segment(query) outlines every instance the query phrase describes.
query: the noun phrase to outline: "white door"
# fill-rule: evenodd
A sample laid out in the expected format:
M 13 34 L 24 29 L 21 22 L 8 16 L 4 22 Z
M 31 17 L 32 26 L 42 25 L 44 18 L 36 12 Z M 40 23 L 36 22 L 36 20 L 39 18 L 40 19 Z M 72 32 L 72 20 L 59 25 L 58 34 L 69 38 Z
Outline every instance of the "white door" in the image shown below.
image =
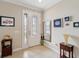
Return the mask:
M 29 47 L 30 47 L 40 44 L 40 23 L 39 25 L 40 21 L 39 23 L 39 17 L 37 16 L 31 16 L 29 22 L 29 29 L 28 33 L 29 31 L 28 42 Z
M 28 44 L 27 35 L 27 26 L 28 22 L 27 24 L 28 17 L 28 14 L 24 11 L 26 10 L 23 10 L 22 23 L 22 48 L 28 48 Z
M 23 19 L 22 22 L 22 48 L 26 48 L 34 46 L 40 44 L 40 21 L 38 16 L 34 16 L 29 14 L 24 13 Z

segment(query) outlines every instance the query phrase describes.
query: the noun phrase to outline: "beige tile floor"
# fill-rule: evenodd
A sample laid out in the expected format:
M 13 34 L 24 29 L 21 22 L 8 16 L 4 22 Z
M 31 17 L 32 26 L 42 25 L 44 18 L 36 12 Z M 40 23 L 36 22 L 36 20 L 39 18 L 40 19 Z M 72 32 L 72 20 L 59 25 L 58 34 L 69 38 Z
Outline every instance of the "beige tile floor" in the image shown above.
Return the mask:
M 5 57 L 8 58 L 58 58 L 59 55 L 55 52 L 48 48 L 44 46 L 39 46 L 41 45 L 37 46 L 23 50 L 15 52 L 14 52 L 12 56 Z

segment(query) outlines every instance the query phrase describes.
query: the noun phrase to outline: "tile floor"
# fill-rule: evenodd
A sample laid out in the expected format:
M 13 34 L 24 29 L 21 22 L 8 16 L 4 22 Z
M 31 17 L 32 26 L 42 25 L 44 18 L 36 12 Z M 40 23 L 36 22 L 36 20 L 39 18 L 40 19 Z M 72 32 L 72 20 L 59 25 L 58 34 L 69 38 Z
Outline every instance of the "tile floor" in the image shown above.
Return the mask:
M 5 58 L 58 58 L 59 56 L 57 53 L 46 47 L 44 46 L 39 46 L 41 45 L 37 46 L 23 50 L 15 52 L 14 52 L 12 56 L 9 56 Z

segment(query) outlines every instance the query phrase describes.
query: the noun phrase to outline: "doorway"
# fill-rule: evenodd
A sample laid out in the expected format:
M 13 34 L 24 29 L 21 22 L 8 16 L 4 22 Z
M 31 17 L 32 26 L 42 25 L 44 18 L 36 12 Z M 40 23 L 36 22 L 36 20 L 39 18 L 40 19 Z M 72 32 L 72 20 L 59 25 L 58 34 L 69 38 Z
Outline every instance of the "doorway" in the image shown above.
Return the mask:
M 40 43 L 40 35 L 41 37 L 40 30 L 40 21 L 38 20 L 40 20 L 38 15 L 32 14 L 28 14 L 24 12 L 23 14 L 22 27 L 22 48 L 27 48 L 37 45 L 41 44 Z

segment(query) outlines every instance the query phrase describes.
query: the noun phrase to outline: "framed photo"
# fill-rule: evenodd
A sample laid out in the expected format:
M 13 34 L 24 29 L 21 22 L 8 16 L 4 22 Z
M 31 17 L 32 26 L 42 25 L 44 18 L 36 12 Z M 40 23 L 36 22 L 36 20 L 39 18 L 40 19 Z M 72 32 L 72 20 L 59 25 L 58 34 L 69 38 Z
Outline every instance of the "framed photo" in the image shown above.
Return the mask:
M 13 17 L 1 16 L 0 17 L 0 26 L 7 27 L 14 27 L 15 25 L 15 18 Z
M 79 27 L 79 22 L 74 22 L 73 25 L 73 27 Z
M 61 21 L 62 23 L 61 19 L 57 19 L 55 20 L 54 21 L 54 27 L 62 27 Z
M 67 21 L 70 21 L 70 17 L 68 16 L 64 18 L 66 22 Z

